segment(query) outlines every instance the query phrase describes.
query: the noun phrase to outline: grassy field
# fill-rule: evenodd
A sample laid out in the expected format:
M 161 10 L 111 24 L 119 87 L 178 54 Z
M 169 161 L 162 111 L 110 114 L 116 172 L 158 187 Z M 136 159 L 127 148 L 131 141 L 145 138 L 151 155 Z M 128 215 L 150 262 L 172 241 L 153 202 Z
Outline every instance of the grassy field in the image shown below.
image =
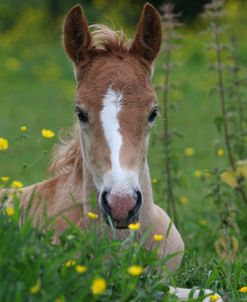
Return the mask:
M 207 177 L 195 177 L 195 170 L 210 171 L 217 167 L 223 170 L 229 167 L 226 156 L 216 157 L 216 141 L 220 141 L 219 146 L 225 150 L 221 135 L 217 131 L 213 121 L 220 111 L 219 101 L 217 95 L 208 93 L 216 79 L 213 72 L 208 70 L 208 63 L 213 57 L 206 47 L 207 36 L 199 33 L 205 28 L 186 28 L 182 30 L 183 35 L 182 48 L 176 51 L 174 61 L 183 63 L 172 72 L 171 82 L 179 87 L 171 92 L 172 99 L 176 99 L 177 109 L 170 111 L 170 126 L 183 134 L 182 138 L 175 138 L 171 147 L 178 160 L 178 169 L 181 181 L 180 185 L 174 186 L 180 228 L 187 249 L 182 266 L 172 279 L 179 287 L 191 287 L 196 286 L 216 290 L 225 297 L 225 301 L 247 301 L 247 294 L 238 293 L 239 288 L 247 285 L 247 236 L 246 207 L 235 197 L 236 218 L 240 231 L 238 237 L 239 249 L 233 263 L 226 263 L 215 251 L 215 241 L 220 238 L 219 220 L 220 216 L 218 205 L 206 197 L 210 183 L 214 183 L 215 179 L 212 175 Z M 9 175 L 10 181 L 18 180 L 28 185 L 42 180 L 48 176 L 46 170 L 51 158 L 51 148 L 59 139 L 59 132 L 72 126 L 74 122 L 74 98 L 75 84 L 71 65 L 66 57 L 60 41 L 60 29 L 53 27 L 53 34 L 39 29 L 45 24 L 45 17 L 38 11 L 27 11 L 26 14 L 33 15 L 31 19 L 22 17 L 10 32 L 1 34 L 0 62 L 1 66 L 0 81 L 1 98 L 0 103 L 0 136 L 9 139 L 9 149 L 5 152 L 0 152 L 0 177 Z M 105 240 L 98 242 L 91 231 L 89 236 L 92 244 L 76 263 L 87 259 L 84 264 L 94 273 L 85 277 L 73 274 L 71 267 L 66 264 L 86 242 L 86 237 L 73 227 L 65 234 L 63 244 L 57 247 L 49 246 L 50 234 L 43 235 L 27 226 L 22 231 L 18 230 L 16 218 L 1 216 L 1 233 L 2 242 L 0 252 L 1 282 L 0 301 L 111 301 L 162 301 L 176 301 L 163 296 L 167 283 L 160 284 L 157 269 L 160 264 L 153 254 L 148 256 L 144 250 L 140 252 L 140 262 L 144 266 L 150 264 L 150 271 L 138 281 L 134 279 L 127 280 L 124 272 L 118 280 L 117 271 L 108 275 L 117 267 L 119 271 L 125 271 L 131 261 L 131 253 L 133 246 L 125 248 L 123 254 L 119 253 L 120 243 L 111 244 Z M 149 159 L 154 191 L 155 201 L 165 209 L 166 203 L 164 177 L 164 151 L 160 137 L 162 132 L 163 122 L 162 115 L 153 131 L 150 146 Z M 246 19 L 239 9 L 237 20 L 234 2 L 230 1 L 228 8 L 231 13 L 228 19 L 233 31 L 239 32 L 239 52 L 242 66 L 246 66 L 247 60 L 245 54 L 247 50 L 246 36 Z M 99 275 L 103 276 L 110 285 L 104 296 L 90 296 L 90 283 Z M 153 82 L 155 86 L 163 85 L 164 77 L 161 67 L 165 57 L 161 54 L 157 62 Z M 109 246 L 113 248 L 113 254 L 120 258 L 114 262 L 105 264 L 100 270 L 99 267 L 109 251 Z M 51 129 L 56 135 L 51 139 L 45 139 L 40 135 L 43 128 Z M 187 147 L 194 149 L 195 154 L 189 158 L 184 152 Z M 37 295 L 30 293 L 28 289 L 37 285 Z M 87 290 L 80 291 L 80 281 L 87 285 Z M 95 261 L 93 266 L 87 257 L 90 253 Z M 29 129 L 23 134 L 19 128 L 24 125 Z M 124 294 L 124 284 L 130 293 L 129 297 Z M 162 107 L 162 93 L 159 91 L 160 104 Z M 119 291 L 118 295 L 113 294 L 115 286 Z M 78 238 L 70 241 L 70 235 Z M 33 29 L 29 36 L 24 33 Z M 121 283 L 122 278 L 126 283 Z

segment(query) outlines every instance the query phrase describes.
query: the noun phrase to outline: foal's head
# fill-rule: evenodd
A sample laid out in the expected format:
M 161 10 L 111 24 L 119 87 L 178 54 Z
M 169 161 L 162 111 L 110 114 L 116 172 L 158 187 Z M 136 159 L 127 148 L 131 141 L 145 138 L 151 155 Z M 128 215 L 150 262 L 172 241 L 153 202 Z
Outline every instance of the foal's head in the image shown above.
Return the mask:
M 150 82 L 152 64 L 159 51 L 162 38 L 160 17 L 156 10 L 150 5 L 146 3 L 141 16 L 134 41 L 130 45 L 126 42 L 123 33 L 116 33 L 104 27 L 99 26 L 90 33 L 82 8 L 78 5 L 72 8 L 64 20 L 64 43 L 66 51 L 74 64 L 76 78 L 78 83 L 76 93 L 76 111 L 80 125 L 82 154 L 87 171 L 91 174 L 94 183 L 99 193 L 99 205 L 104 217 L 110 216 L 118 228 L 126 228 L 128 224 L 138 220 L 143 199 L 139 181 L 146 158 L 150 130 L 153 125 L 158 110 L 156 94 Z

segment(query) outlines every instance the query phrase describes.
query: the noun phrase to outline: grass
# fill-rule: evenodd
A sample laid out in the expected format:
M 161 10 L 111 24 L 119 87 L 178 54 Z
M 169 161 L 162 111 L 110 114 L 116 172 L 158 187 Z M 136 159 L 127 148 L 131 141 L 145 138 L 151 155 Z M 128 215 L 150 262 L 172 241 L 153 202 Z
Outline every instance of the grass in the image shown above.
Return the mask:
M 29 221 L 20 230 L 18 226 L 18 211 L 16 206 L 15 215 L 10 217 L 1 214 L 0 221 L 1 246 L 0 251 L 1 282 L 0 301 L 92 301 L 151 301 L 175 301 L 166 295 L 167 282 L 157 268 L 164 266 L 154 253 L 148 253 L 135 242 L 133 234 L 127 245 L 117 241 L 110 242 L 105 238 L 97 239 L 94 228 L 86 233 L 80 232 L 75 226 L 71 226 L 62 236 L 61 245 L 55 246 L 51 245 L 51 232 L 43 234 L 31 227 Z M 208 91 L 214 79 L 207 66 L 207 52 L 204 48 L 204 37 L 199 35 L 197 30 L 187 29 L 184 33 L 183 48 L 176 53 L 175 61 L 183 61 L 182 65 L 172 73 L 172 82 L 180 84 L 178 91 L 172 91 L 174 98 L 179 99 L 178 109 L 170 112 L 171 127 L 184 134 L 182 138 L 175 138 L 173 145 L 173 153 L 178 158 L 181 183 L 176 188 L 181 233 L 185 241 L 186 251 L 182 266 L 175 275 L 170 278 L 171 282 L 181 287 L 191 287 L 210 288 L 217 291 L 230 301 L 247 301 L 247 294 L 239 294 L 238 289 L 247 284 L 247 253 L 246 210 L 240 202 L 236 202 L 237 219 L 240 229 L 239 242 L 240 248 L 233 264 L 227 264 L 216 253 L 214 243 L 219 237 L 219 215 L 217 207 L 211 199 L 206 199 L 208 184 L 215 182 L 212 176 L 203 180 L 194 176 L 195 169 L 211 170 L 216 166 L 227 168 L 226 157 L 215 157 L 215 140 L 220 138 L 213 122 L 214 118 L 220 112 L 216 96 L 211 96 Z M 42 36 L 34 39 L 31 47 L 20 37 L 10 45 L 1 48 L 0 53 L 1 68 L 0 81 L 1 100 L 0 107 L 0 137 L 6 137 L 11 142 L 8 152 L 0 152 L 0 176 L 9 176 L 13 179 L 20 180 L 26 185 L 40 181 L 47 177 L 46 169 L 49 163 L 52 146 L 57 142 L 60 130 L 72 126 L 74 119 L 74 111 L 73 98 L 75 87 L 71 65 L 66 58 L 59 39 Z M 163 148 L 160 138 L 162 127 L 162 117 L 153 130 L 150 146 L 149 159 L 152 178 L 156 178 L 158 183 L 153 183 L 155 201 L 165 209 L 164 190 Z M 93 295 L 90 288 L 94 279 L 99 276 L 107 279 L 107 289 L 104 295 L 99 297 Z M 241 41 L 240 52 L 242 63 L 246 64 L 245 54 L 247 47 L 244 38 L 245 31 L 240 22 L 233 21 L 234 26 L 239 29 Z M 127 268 L 133 264 L 138 264 L 144 267 L 150 266 L 138 279 L 128 275 Z M 75 259 L 76 263 L 84 265 L 88 268 L 87 273 L 79 275 L 73 267 L 67 267 L 66 262 L 70 259 Z M 153 80 L 155 85 L 163 84 L 163 74 L 159 67 L 162 63 L 162 54 L 156 65 L 156 70 Z M 40 132 L 42 128 L 52 129 L 57 135 L 49 140 L 41 137 Z M 196 154 L 192 157 L 185 157 L 184 150 L 188 147 L 193 147 Z M 40 288 L 36 294 L 31 294 L 30 289 L 35 285 L 39 286 L 40 281 Z M 27 133 L 21 133 L 19 129 L 23 124 L 28 127 Z M 181 196 L 187 197 L 188 203 L 179 202 Z M 138 256 L 132 256 L 138 248 Z M 19 43 L 16 51 L 15 43 Z

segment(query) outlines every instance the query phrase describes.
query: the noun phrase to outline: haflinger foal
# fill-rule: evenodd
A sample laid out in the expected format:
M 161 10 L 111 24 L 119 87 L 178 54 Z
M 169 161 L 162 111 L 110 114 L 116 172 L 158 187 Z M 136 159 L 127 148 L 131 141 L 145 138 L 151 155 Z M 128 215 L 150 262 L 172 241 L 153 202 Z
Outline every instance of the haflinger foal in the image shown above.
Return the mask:
M 98 207 L 97 211 L 100 218 L 102 228 L 110 228 L 105 222 L 110 218 L 116 229 L 117 236 L 122 239 L 129 235 L 128 227 L 129 223 L 140 223 L 140 234 L 150 230 L 146 245 L 149 250 L 155 245 L 153 238 L 153 234 L 162 234 L 165 238 L 160 250 L 160 257 L 173 253 L 177 254 L 166 263 L 172 272 L 179 266 L 182 259 L 184 248 L 184 243 L 177 229 L 163 209 L 156 205 L 153 200 L 147 157 L 150 132 L 154 124 L 158 111 L 157 96 L 151 84 L 152 65 L 160 49 L 162 38 L 162 27 L 159 13 L 149 4 L 145 4 L 133 42 L 128 42 L 123 32 L 113 31 L 104 26 L 96 25 L 88 27 L 81 5 L 74 6 L 66 16 L 63 29 L 63 37 L 65 49 L 74 66 L 74 71 L 77 84 L 75 99 L 75 111 L 78 118 L 70 139 L 64 141 L 55 148 L 53 161 L 50 167 L 51 178 L 39 183 L 24 188 L 21 199 L 21 205 L 25 212 L 31 198 L 33 199 L 31 211 L 35 223 L 42 226 L 42 219 L 46 210 L 48 217 L 56 217 L 55 230 L 57 238 L 68 227 L 63 215 L 82 228 L 86 228 L 89 223 L 88 212 L 92 211 L 89 197 L 91 192 L 96 192 L 98 199 Z M 191 290 L 170 287 L 170 291 L 182 299 L 186 299 L 191 294 Z M 196 298 L 200 294 L 198 290 L 193 293 Z M 202 301 L 210 301 L 208 296 Z

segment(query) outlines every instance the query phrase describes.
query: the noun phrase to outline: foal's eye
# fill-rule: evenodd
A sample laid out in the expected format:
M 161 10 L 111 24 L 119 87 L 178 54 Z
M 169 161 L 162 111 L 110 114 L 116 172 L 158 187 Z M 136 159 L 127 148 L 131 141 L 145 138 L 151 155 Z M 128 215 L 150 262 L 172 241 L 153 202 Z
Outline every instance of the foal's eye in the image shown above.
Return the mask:
M 154 122 L 154 121 L 157 116 L 159 111 L 158 107 L 155 107 L 150 113 L 148 117 L 148 121 L 151 123 Z
M 88 123 L 89 121 L 88 113 L 86 111 L 79 107 L 76 107 L 75 111 L 77 115 L 80 122 L 84 124 Z

